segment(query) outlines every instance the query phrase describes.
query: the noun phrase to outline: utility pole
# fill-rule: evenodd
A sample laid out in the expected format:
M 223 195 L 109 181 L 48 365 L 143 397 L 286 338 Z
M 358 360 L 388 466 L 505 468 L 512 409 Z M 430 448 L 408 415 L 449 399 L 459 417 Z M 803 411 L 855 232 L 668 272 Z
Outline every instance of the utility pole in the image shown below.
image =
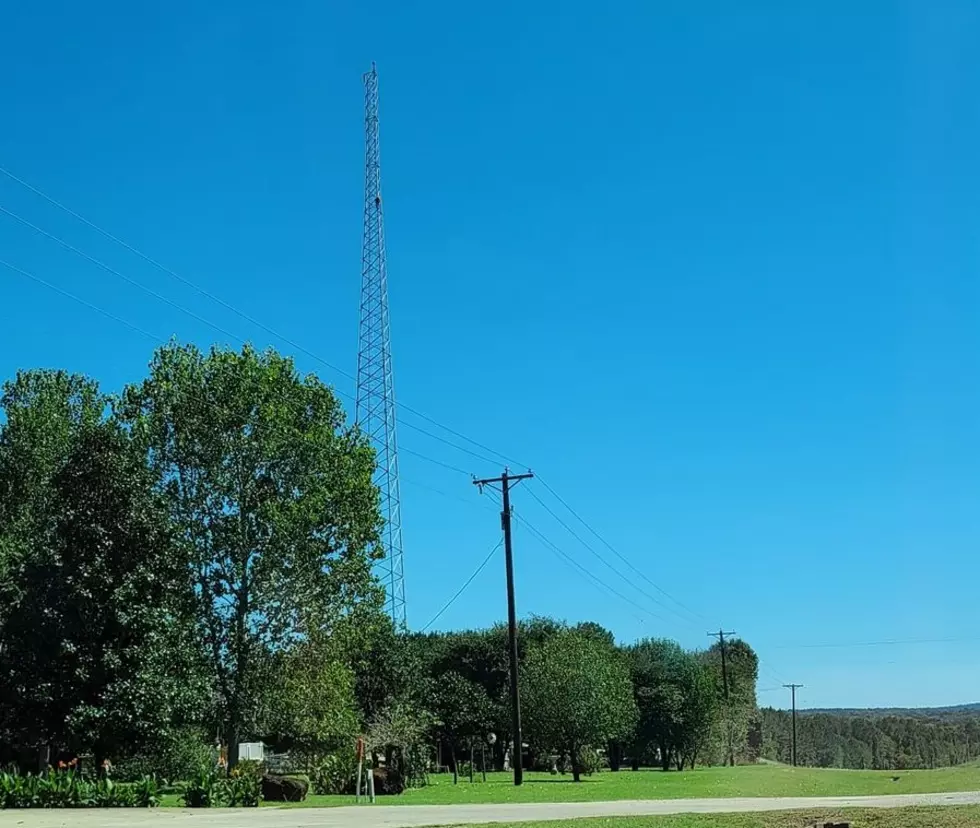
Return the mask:
M 501 521 L 504 538 L 506 566 L 510 676 L 513 739 L 512 762 L 515 786 L 520 786 L 523 781 L 522 754 L 522 732 L 519 693 L 518 668 L 517 628 L 511 531 L 510 487 L 514 484 L 534 476 L 530 469 L 526 474 L 510 475 L 506 467 L 500 477 L 474 480 L 474 484 L 482 491 L 484 486 L 498 484 L 502 493 L 502 504 Z
M 720 628 L 718 632 L 710 632 L 706 634 L 710 637 L 717 637 L 720 645 L 723 687 L 726 711 L 726 725 L 727 741 L 729 764 L 734 768 L 735 762 L 733 744 L 733 739 L 730 708 L 729 703 L 729 686 L 727 672 L 727 657 L 725 636 L 731 636 L 735 635 L 735 631 L 725 631 Z
M 796 703 L 796 690 L 805 686 L 801 684 L 783 684 L 785 688 L 791 689 L 792 701 L 792 766 L 797 767 L 797 726 Z

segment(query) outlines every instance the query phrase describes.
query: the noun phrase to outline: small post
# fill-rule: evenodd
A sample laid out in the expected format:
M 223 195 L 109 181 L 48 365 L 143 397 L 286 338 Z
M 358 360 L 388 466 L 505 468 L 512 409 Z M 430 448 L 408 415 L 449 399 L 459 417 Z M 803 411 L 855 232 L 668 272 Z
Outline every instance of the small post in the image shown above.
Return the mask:
M 359 804 L 361 800 L 364 757 L 364 745 L 363 738 L 358 737 L 356 745 L 356 753 L 358 762 L 355 795 L 355 802 Z

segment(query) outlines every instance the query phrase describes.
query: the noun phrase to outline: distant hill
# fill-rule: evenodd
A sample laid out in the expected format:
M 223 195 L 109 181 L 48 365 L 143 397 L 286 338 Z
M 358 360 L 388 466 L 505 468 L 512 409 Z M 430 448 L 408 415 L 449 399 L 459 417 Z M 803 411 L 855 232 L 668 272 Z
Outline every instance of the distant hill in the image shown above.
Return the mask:
M 980 702 L 960 705 L 942 707 L 900 708 L 814 708 L 801 709 L 797 712 L 801 715 L 814 715 L 818 714 L 853 717 L 870 718 L 896 717 L 926 719 L 953 720 L 980 717 Z

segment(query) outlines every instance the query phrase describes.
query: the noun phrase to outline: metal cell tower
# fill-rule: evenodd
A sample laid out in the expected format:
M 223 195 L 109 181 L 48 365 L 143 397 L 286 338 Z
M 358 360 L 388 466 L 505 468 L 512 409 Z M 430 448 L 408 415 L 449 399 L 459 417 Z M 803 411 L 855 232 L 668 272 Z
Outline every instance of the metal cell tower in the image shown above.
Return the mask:
M 376 483 L 379 487 L 385 527 L 382 534 L 385 556 L 380 566 L 387 595 L 387 609 L 397 627 L 406 629 L 406 612 L 400 508 L 400 498 L 396 438 L 395 405 L 390 345 L 386 258 L 381 185 L 378 107 L 378 76 L 374 62 L 370 71 L 364 74 L 365 98 L 365 191 L 356 408 L 356 421 L 373 442 L 377 453 Z

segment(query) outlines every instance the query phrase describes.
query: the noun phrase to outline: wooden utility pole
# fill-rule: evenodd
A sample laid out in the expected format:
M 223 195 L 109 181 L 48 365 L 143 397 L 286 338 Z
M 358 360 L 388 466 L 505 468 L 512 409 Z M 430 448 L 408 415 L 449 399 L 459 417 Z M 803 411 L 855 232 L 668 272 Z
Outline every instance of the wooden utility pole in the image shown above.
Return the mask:
M 483 486 L 499 484 L 502 495 L 502 503 L 501 522 L 504 535 L 508 609 L 508 625 L 510 668 L 510 688 L 511 694 L 513 742 L 512 759 L 515 786 L 520 786 L 523 781 L 522 754 L 522 734 L 518 676 L 517 627 L 511 532 L 510 486 L 534 475 L 529 470 L 526 474 L 510 475 L 506 467 L 499 478 L 480 479 L 472 481 L 482 490 Z
M 730 766 L 734 767 L 735 763 L 733 743 L 733 739 L 730 707 L 729 702 L 729 685 L 727 673 L 727 660 L 725 636 L 731 636 L 735 635 L 735 631 L 725 631 L 721 629 L 717 632 L 710 632 L 706 634 L 710 637 L 717 637 L 720 645 L 723 685 L 726 713 L 726 728 L 728 756 Z
M 792 766 L 797 767 L 797 726 L 796 703 L 796 689 L 804 687 L 802 684 L 783 684 L 785 688 L 791 689 L 792 703 Z

